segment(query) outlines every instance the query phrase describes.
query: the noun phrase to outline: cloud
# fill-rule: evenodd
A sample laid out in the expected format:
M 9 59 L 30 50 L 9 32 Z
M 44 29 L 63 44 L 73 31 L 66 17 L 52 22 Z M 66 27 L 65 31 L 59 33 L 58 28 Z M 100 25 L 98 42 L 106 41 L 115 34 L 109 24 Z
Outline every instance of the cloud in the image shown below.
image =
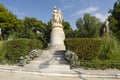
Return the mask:
M 74 7 L 74 4 L 72 2 L 71 4 L 66 5 L 63 7 L 68 9 Z
M 100 19 L 102 19 L 100 20 L 104 22 L 107 18 L 108 18 L 109 14 L 107 14 L 95 13 L 94 16 Z
M 75 16 L 80 15 L 85 13 L 89 13 L 96 12 L 98 9 L 98 7 L 88 7 L 88 8 L 78 11 L 74 14 Z

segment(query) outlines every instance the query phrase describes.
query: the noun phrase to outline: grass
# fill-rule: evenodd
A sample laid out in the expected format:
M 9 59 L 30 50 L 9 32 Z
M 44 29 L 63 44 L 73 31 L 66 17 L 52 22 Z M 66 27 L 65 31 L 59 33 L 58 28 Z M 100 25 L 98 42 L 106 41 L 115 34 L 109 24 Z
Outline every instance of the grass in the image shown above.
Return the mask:
M 102 60 L 107 60 L 120 61 L 120 53 L 119 48 L 120 50 L 120 44 L 118 40 L 114 37 L 112 36 L 108 36 L 110 37 L 104 38 L 103 43 L 101 50 L 101 54 L 99 55 L 99 59 Z

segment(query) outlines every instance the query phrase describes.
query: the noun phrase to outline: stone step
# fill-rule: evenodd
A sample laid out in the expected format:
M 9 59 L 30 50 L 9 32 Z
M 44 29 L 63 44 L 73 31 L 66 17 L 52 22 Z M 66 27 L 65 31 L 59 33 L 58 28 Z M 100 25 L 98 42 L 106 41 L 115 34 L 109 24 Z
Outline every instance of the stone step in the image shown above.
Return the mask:
M 51 64 L 55 65 L 55 64 L 59 65 L 63 65 L 63 64 L 67 65 L 68 63 L 69 62 L 64 60 L 60 61 L 52 60 L 53 61 L 48 61 L 44 62 L 40 61 L 33 61 L 28 64 L 27 64 L 24 66 L 29 65 L 43 65 L 41 64 L 45 65 L 43 64 L 53 65 Z
M 51 65 L 43 64 L 41 65 L 26 65 L 25 68 L 39 68 L 39 69 L 43 68 L 48 69 L 46 68 L 57 69 L 67 69 L 71 68 L 67 65 Z
M 65 57 L 65 55 L 64 54 L 61 54 L 57 55 L 53 55 L 53 57 Z
M 48 51 L 43 51 L 42 55 L 39 57 L 35 59 L 28 64 L 27 63 L 24 67 L 24 70 L 37 71 L 37 70 L 41 72 L 46 72 L 44 73 L 49 72 L 54 73 L 58 72 L 57 73 L 61 72 L 61 73 L 66 71 L 67 70 L 71 69 L 70 68 L 70 66 L 66 64 L 68 64 L 68 62 L 65 58 L 64 55 L 65 51 L 56 51 L 52 53 L 51 53 Z
M 63 54 L 67 51 L 56 51 L 52 54 L 57 55 L 65 55 Z
M 61 69 L 62 70 L 69 69 L 71 68 L 67 65 L 53 65 L 43 64 L 39 65 L 35 64 L 33 65 L 27 65 L 23 67 L 26 69 L 40 69 L 38 70 L 43 69 L 59 69 L 57 70 Z
M 68 61 L 62 60 L 58 61 L 54 60 L 55 61 L 50 61 L 50 64 L 68 64 Z

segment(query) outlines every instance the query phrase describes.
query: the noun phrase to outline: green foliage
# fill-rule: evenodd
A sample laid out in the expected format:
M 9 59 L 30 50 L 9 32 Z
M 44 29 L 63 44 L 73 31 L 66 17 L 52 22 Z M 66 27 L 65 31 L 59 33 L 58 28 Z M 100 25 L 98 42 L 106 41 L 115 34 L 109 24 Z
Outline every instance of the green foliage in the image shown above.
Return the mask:
M 30 39 L 30 43 L 29 44 L 30 50 L 37 49 L 43 49 L 43 47 L 44 47 L 42 42 L 40 40 L 34 39 Z
M 42 37 L 41 36 L 43 43 L 44 41 L 44 46 L 48 47 L 47 46 L 49 45 L 47 45 L 50 41 L 50 36 L 52 27 L 51 20 L 47 23 L 47 24 L 43 30 L 44 34 Z
M 119 37 L 120 33 L 120 14 L 119 16 L 120 12 L 120 1 L 118 0 L 119 1 L 115 2 L 113 9 L 110 13 L 112 14 L 108 17 L 108 19 L 110 23 L 110 28 L 116 37 L 120 40 L 120 35 Z
M 64 27 L 65 37 L 68 38 L 73 38 L 74 36 L 74 32 L 72 28 L 71 27 L 70 23 L 66 21 L 63 21 L 62 24 Z
M 67 49 L 72 51 L 76 53 L 78 56 L 79 60 L 93 60 L 98 57 L 98 56 L 100 53 L 101 48 L 102 44 L 102 40 L 101 39 L 89 38 L 72 38 L 74 39 L 69 39 L 65 40 L 65 44 Z
M 0 27 L 2 30 L 2 34 L 3 38 L 5 38 L 12 34 L 12 32 L 13 32 L 15 27 L 18 25 L 18 21 L 15 15 L 13 15 L 9 10 L 8 12 L 8 8 L 7 10 L 1 3 L 0 6 Z
M 120 59 L 120 54 L 119 50 L 120 48 L 120 44 L 115 37 L 111 36 L 106 37 L 108 38 L 102 38 L 104 39 L 103 42 L 101 50 L 101 54 L 99 55 L 99 59 L 104 60 L 108 60 L 119 61 Z
M 24 34 L 27 34 L 23 37 L 30 39 L 37 39 L 35 38 L 39 39 L 38 38 L 42 39 L 42 35 L 44 35 L 44 32 L 43 32 L 46 25 L 46 24 L 41 21 L 36 19 L 37 18 L 32 18 L 26 17 L 24 21 L 25 30 Z M 41 36 L 36 35 L 38 34 L 41 34 Z
M 75 34 L 76 37 L 87 38 L 94 38 L 99 37 L 100 33 L 99 31 L 101 26 L 102 26 L 102 24 L 99 19 L 98 19 L 94 16 L 92 16 L 88 13 L 84 14 L 84 17 L 83 18 L 79 18 L 76 22 L 76 25 L 78 29 Z
M 116 61 L 118 62 L 112 61 L 103 61 L 98 60 L 94 61 L 82 61 L 78 62 L 80 63 L 78 67 L 77 65 L 77 69 L 79 67 L 80 68 L 81 67 L 86 69 L 90 68 L 91 69 L 110 69 L 108 68 L 113 69 L 120 69 L 120 62 Z
M 77 60 L 72 60 L 71 56 L 72 57 L 76 55 L 74 54 L 68 54 L 68 53 L 72 53 L 68 51 L 67 52 L 68 55 L 67 55 L 69 59 L 70 63 L 73 63 L 69 65 L 72 67 L 70 68 L 82 68 L 80 67 L 87 69 L 89 68 L 94 69 L 105 69 L 109 68 L 116 69 L 120 69 L 120 54 L 119 50 L 120 48 L 120 44 L 117 40 L 116 38 L 111 35 L 108 35 L 110 36 L 100 39 L 90 39 L 92 38 L 88 39 L 89 38 L 85 39 L 83 39 L 85 38 L 81 39 L 81 42 L 79 38 L 73 39 L 71 39 L 65 40 L 65 42 L 67 49 L 74 51 L 73 53 L 75 52 L 77 55 L 79 59 Z M 91 45 L 93 46 L 88 46 Z
M 42 45 L 43 46 L 41 42 L 37 40 L 33 39 L 34 40 L 30 39 L 17 39 L 9 41 L 7 43 L 7 51 L 5 56 L 8 61 L 8 62 L 13 64 L 14 63 L 18 63 L 21 56 L 25 57 L 25 56 L 29 54 L 29 52 L 33 49 L 42 49 Z
M 73 52 L 69 50 L 68 49 L 65 53 L 65 55 L 66 61 L 67 59 L 70 64 L 71 69 L 72 68 L 75 67 L 77 60 L 78 62 L 78 58 L 77 54 L 76 54 Z
M 0 41 L 0 63 L 4 64 L 6 60 L 5 56 L 6 52 L 6 42 L 4 41 Z
M 25 39 L 21 39 L 17 40 L 14 40 L 8 41 L 7 46 L 7 51 L 6 56 L 7 60 L 11 63 L 18 63 L 20 57 L 23 56 L 28 55 L 29 51 L 29 45 L 28 47 L 29 43 L 29 40 Z

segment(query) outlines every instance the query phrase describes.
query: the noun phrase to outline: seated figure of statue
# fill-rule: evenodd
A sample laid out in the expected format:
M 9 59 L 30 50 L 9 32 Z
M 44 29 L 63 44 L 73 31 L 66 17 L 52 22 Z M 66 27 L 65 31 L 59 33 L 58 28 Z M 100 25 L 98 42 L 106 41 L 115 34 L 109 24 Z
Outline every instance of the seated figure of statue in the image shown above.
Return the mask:
M 60 9 L 57 9 L 55 6 L 53 10 L 53 11 L 52 24 L 58 24 L 62 25 L 62 20 L 63 16 L 62 18 L 62 13 Z

